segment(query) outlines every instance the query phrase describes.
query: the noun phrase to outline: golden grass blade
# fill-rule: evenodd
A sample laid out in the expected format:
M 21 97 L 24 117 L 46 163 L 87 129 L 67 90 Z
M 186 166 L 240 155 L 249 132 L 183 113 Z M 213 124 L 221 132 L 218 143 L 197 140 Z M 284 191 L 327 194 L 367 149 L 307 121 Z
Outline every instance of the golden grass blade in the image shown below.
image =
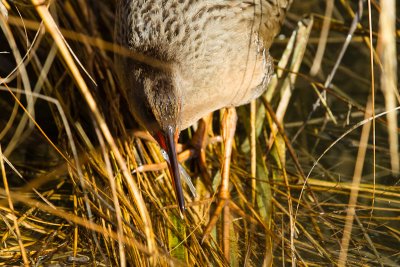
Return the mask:
M 5 34 L 8 42 L 12 50 L 15 60 L 17 64 L 16 70 L 21 74 L 21 77 L 26 93 L 25 95 L 27 103 L 27 110 L 29 114 L 33 117 L 35 116 L 34 107 L 34 102 L 32 96 L 32 92 L 29 80 L 29 76 L 24 64 L 24 60 L 18 48 L 12 32 L 8 25 L 3 16 L 0 16 L 0 26 Z M 4 155 L 8 156 L 13 150 L 17 144 L 18 140 L 23 136 L 23 132 L 25 128 L 27 123 L 31 126 L 31 121 L 29 121 L 25 114 L 21 121 L 20 121 L 12 140 L 9 143 L 4 152 Z M 0 83 L 5 83 L 3 77 L 0 77 Z
M 312 65 L 310 71 L 311 76 L 315 76 L 318 72 L 320 70 L 321 64 L 323 57 L 324 51 L 325 53 L 326 44 L 329 32 L 330 24 L 332 18 L 332 14 L 334 7 L 334 0 L 327 0 L 326 3 L 326 8 L 325 12 L 324 19 L 320 36 L 320 41 L 319 39 L 317 51 Z
M 31 0 L 53 38 L 57 44 L 61 53 L 78 85 L 78 87 L 81 91 L 95 118 L 108 144 L 111 148 L 125 178 L 129 184 L 137 205 L 143 221 L 144 230 L 146 234 L 148 247 L 150 251 L 155 252 L 155 247 L 153 233 L 148 212 L 135 182 L 127 169 L 126 164 L 116 145 L 107 125 L 99 111 L 96 103 L 89 91 L 84 80 L 83 79 L 71 56 L 67 47 L 64 42 L 64 40 L 60 35 L 58 28 L 49 12 L 47 8 L 41 4 L 38 0 Z
M 346 265 L 346 261 L 348 250 L 353 224 L 354 217 L 356 214 L 355 209 L 357 202 L 360 181 L 361 183 L 362 172 L 365 160 L 365 156 L 367 148 L 369 135 L 371 126 L 371 121 L 369 121 L 363 125 L 363 127 L 360 142 L 354 174 L 353 178 L 352 187 L 349 203 L 347 209 L 346 222 L 343 231 L 343 235 L 341 243 L 341 248 L 339 256 L 338 266 L 342 267 Z M 366 108 L 365 119 L 371 118 L 372 114 L 372 104 L 369 100 Z
M 24 244 L 23 245 L 20 229 L 18 223 L 18 221 L 15 214 L 14 207 L 12 199 L 10 195 L 10 190 L 8 185 L 8 181 L 6 175 L 5 167 L 3 159 L 4 156 L 2 152 L 1 145 L 0 146 L 0 165 L 5 191 L 5 193 L 7 197 L 9 207 L 11 211 L 12 217 L 14 223 L 16 238 L 18 242 L 22 256 L 23 262 L 24 262 L 24 266 L 29 266 L 29 262 Z
M 369 38 L 370 42 L 369 47 L 370 45 L 370 58 L 371 80 L 371 102 L 372 116 L 375 117 L 375 79 L 374 56 L 373 39 L 372 32 L 373 34 L 372 21 L 373 23 L 372 18 L 371 0 L 368 0 L 368 11 L 369 31 L 370 33 Z M 372 197 L 372 201 L 371 206 L 372 206 L 371 213 L 371 217 L 372 217 L 374 209 L 373 210 L 375 203 L 375 196 L 376 174 L 376 123 L 375 119 L 373 119 L 372 124 L 372 133 L 373 155 L 373 183 L 374 189 Z
M 385 105 L 387 110 L 391 110 L 400 104 L 399 90 L 397 82 L 397 66 L 398 56 L 396 52 L 396 0 L 387 0 L 381 2 L 381 12 L 379 28 L 380 55 L 382 59 L 382 64 L 383 66 L 381 78 L 381 85 L 385 98 Z M 398 176 L 400 172 L 399 142 L 397 113 L 393 112 L 387 113 L 390 152 L 392 172 L 394 176 Z
M 388 110 L 384 94 L 373 94 L 375 106 L 371 118 L 364 120 L 366 101 L 374 87 L 381 88 L 375 76 L 382 80 L 384 65 L 378 21 L 383 14 L 380 1 L 335 1 L 331 15 L 327 15 L 328 7 L 317 0 L 294 1 L 281 33 L 269 51 L 276 62 L 276 72 L 261 103 L 241 107 L 237 110 L 239 117 L 230 167 L 229 200 L 229 216 L 220 221 L 203 244 L 204 229 L 217 205 L 222 149 L 219 112 L 181 134 L 177 148 L 180 162 L 192 179 L 198 195 L 192 202 L 189 186 L 183 184 L 187 207 L 184 220 L 178 220 L 178 211 L 166 164 L 154 140 L 138 128 L 127 108 L 126 97 L 116 78 L 112 57 L 117 53 L 156 68 L 167 69 L 169 64 L 112 44 L 115 1 L 52 1 L 48 7 L 59 28 L 50 33 L 48 25 L 51 18 L 39 16 L 32 2 L 1 0 L 9 15 L 1 27 L 8 30 L 0 32 L 0 108 L 0 143 L 4 149 L 14 140 L 12 153 L 4 161 L 9 192 L 14 209 L 10 210 L 4 184 L 0 185 L 0 228 L 5 229 L 1 237 L 0 266 L 23 265 L 24 261 L 15 228 L 16 218 L 22 242 L 30 264 L 39 266 L 53 264 L 112 266 L 243 266 L 269 266 L 282 265 L 323 266 L 337 264 L 350 195 L 358 191 L 356 210 L 346 260 L 347 265 L 353 267 L 382 265 L 395 266 L 400 260 L 398 249 L 400 245 L 399 211 L 400 199 L 398 180 L 393 178 L 391 149 L 387 136 L 389 127 L 387 112 L 398 112 L 398 106 Z M 85 81 L 97 109 L 113 138 L 114 148 L 99 123 L 83 95 L 63 54 L 68 54 Z M 356 186 L 352 184 L 363 124 L 376 122 L 373 140 L 369 139 L 364 162 L 361 182 Z M 150 251 L 143 217 L 139 211 L 136 197 L 113 149 L 118 150 L 141 195 L 143 207 L 147 210 L 154 250 Z M 302 38 L 296 30 L 298 21 L 313 17 L 313 24 L 304 47 L 298 41 Z M 368 2 L 369 16 L 360 17 L 357 3 Z M 26 95 L 21 68 L 25 68 L 32 92 Z M 316 60 L 321 60 L 319 75 L 312 77 L 309 72 Z M 32 101 L 36 117 L 30 116 L 26 109 L 28 96 Z M 324 107 L 316 109 L 312 119 L 307 118 L 317 99 Z M 292 74 L 297 79 L 290 85 L 291 95 L 283 94 Z M 36 125 L 26 131 L 16 130 L 21 123 Z M 324 41 L 325 50 L 321 59 L 314 57 Z M 272 151 L 270 141 L 273 127 L 277 136 Z M 280 120 L 273 114 L 281 105 L 285 106 L 285 112 L 278 112 Z M 345 42 L 347 47 L 339 61 L 338 55 Z M 14 49 L 19 50 L 20 62 L 15 61 Z M 293 69 L 295 61 L 302 61 L 297 71 Z M 68 43 L 63 52 L 57 42 Z M 397 44 L 400 36 L 397 30 L 393 35 Z M 329 32 L 329 36 L 321 38 L 321 31 Z M 202 144 L 192 136 L 205 138 Z M 305 55 L 300 59 L 298 51 L 303 50 Z M 334 68 L 335 76 L 326 78 Z M 324 87 L 325 81 L 330 81 L 329 88 Z
M 301 65 L 306 48 L 308 40 L 313 25 L 313 21 L 311 18 L 305 25 L 302 21 L 298 23 L 298 30 L 295 35 L 296 37 L 296 45 L 293 51 L 293 57 L 291 62 L 289 68 L 291 72 L 288 76 L 284 81 L 281 90 L 281 94 L 282 96 L 278 106 L 275 113 L 279 122 L 282 122 L 292 95 L 292 86 L 295 84 L 297 77 L 296 73 L 298 72 Z M 271 137 L 276 134 L 278 130 L 276 126 L 273 126 L 272 131 Z M 273 139 L 271 138 L 268 145 L 272 145 Z

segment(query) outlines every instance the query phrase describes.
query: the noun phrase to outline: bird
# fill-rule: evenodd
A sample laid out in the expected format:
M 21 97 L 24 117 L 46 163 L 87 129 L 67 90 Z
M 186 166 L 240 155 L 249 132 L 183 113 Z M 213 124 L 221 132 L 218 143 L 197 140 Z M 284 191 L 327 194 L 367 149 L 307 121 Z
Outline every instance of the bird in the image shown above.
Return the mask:
M 248 103 L 261 95 L 273 74 L 273 60 L 269 53 L 274 38 L 279 32 L 292 0 L 142 0 L 119 0 L 117 4 L 114 33 L 114 40 L 118 47 L 137 53 L 153 60 L 149 62 L 115 53 L 114 64 L 123 94 L 127 101 L 129 111 L 138 123 L 150 133 L 167 153 L 169 158 L 168 165 L 180 213 L 184 214 L 186 208 L 180 179 L 179 164 L 177 158 L 176 145 L 180 132 L 189 127 L 211 112 L 224 108 L 228 109 L 226 122 L 236 126 L 236 115 L 234 108 Z M 150 62 L 162 62 L 162 64 L 154 64 Z

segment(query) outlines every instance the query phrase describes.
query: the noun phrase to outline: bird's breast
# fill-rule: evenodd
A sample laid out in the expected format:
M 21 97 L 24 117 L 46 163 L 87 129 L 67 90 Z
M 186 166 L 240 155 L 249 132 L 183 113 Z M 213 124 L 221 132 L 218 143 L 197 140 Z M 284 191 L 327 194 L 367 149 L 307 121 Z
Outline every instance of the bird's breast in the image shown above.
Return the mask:
M 179 103 L 179 128 L 185 129 L 207 114 L 220 108 L 245 104 L 260 95 L 272 71 L 272 66 L 268 51 L 270 41 L 270 35 L 260 36 L 260 29 L 265 27 L 265 17 L 260 15 L 262 11 L 268 16 L 271 12 L 265 8 L 270 9 L 274 6 L 265 0 L 260 2 L 215 0 L 211 1 L 189 0 L 182 1 L 144 0 L 121 0 L 117 13 L 122 19 L 116 25 L 116 39 L 119 44 L 132 50 L 174 65 L 173 79 Z M 121 59 L 117 58 L 116 62 L 121 64 L 124 73 L 121 80 L 126 80 L 124 84 L 128 87 L 136 77 L 126 77 L 126 72 L 131 71 L 128 63 L 129 59 Z M 133 87 L 126 90 L 139 90 Z
M 212 44 L 203 43 L 202 54 L 195 59 L 186 62 L 180 67 L 177 84 L 182 97 L 180 117 L 181 123 L 181 129 L 185 129 L 207 114 L 211 112 L 225 107 L 238 106 L 249 103 L 253 99 L 259 96 L 265 90 L 265 85 L 272 74 L 272 63 L 268 54 L 264 49 L 257 41 L 255 36 L 237 36 L 237 41 L 234 45 L 228 42 L 219 44 L 216 49 Z

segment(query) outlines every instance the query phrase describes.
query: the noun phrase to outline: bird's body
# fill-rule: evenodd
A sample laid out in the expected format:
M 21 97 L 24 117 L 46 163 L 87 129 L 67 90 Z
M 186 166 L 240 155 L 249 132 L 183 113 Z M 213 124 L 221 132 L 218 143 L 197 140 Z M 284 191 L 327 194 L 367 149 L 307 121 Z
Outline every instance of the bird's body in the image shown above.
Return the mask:
M 128 101 L 130 110 L 136 119 L 155 137 L 168 131 L 172 131 L 174 135 L 193 124 L 202 117 L 218 109 L 246 104 L 263 92 L 273 72 L 272 60 L 269 54 L 269 49 L 274 37 L 278 33 L 290 0 L 261 0 L 255 1 L 227 0 L 120 0 L 117 9 L 115 38 L 117 44 L 152 58 L 165 62 L 168 68 L 156 68 L 126 57 L 116 56 L 115 61 L 120 80 Z

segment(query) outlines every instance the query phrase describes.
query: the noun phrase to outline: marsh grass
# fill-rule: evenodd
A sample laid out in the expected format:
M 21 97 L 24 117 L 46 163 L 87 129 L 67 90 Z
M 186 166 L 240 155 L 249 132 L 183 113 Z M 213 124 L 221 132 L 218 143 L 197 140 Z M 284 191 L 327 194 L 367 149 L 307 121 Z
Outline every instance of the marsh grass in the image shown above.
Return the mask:
M 400 260 L 400 195 L 399 191 L 397 106 L 399 102 L 396 61 L 399 32 L 394 32 L 400 20 L 390 21 L 390 9 L 374 1 L 363 2 L 363 17 L 353 20 L 360 7 L 347 1 L 327 1 L 327 7 L 320 1 L 295 1 L 282 30 L 271 51 L 274 55 L 277 74 L 263 97 L 251 105 L 238 108 L 239 119 L 231 168 L 231 212 L 228 243 L 222 239 L 223 224 L 220 219 L 210 236 L 202 242 L 203 232 L 216 204 L 223 155 L 220 133 L 221 112 L 215 112 L 207 140 L 205 168 L 201 168 L 198 152 L 190 141 L 195 132 L 192 127 L 181 134 L 180 158 L 195 183 L 198 195 L 195 200 L 185 189 L 188 208 L 184 220 L 180 219 L 166 165 L 157 146 L 145 132 L 139 130 L 128 110 L 113 69 L 113 47 L 114 1 L 52 1 L 48 7 L 33 1 L 1 1 L 8 9 L 8 19 L 2 16 L 0 42 L 0 138 L 2 179 L 0 212 L 1 220 L 0 266 L 20 265 L 47 266 L 52 264 L 90 266 L 166 266 L 170 265 L 197 266 L 262 266 L 276 265 L 323 266 L 330 265 L 363 266 L 367 265 L 396 266 Z M 145 56 L 121 51 L 127 55 L 154 65 L 163 64 Z M 346 41 L 347 34 L 352 31 L 354 35 Z

